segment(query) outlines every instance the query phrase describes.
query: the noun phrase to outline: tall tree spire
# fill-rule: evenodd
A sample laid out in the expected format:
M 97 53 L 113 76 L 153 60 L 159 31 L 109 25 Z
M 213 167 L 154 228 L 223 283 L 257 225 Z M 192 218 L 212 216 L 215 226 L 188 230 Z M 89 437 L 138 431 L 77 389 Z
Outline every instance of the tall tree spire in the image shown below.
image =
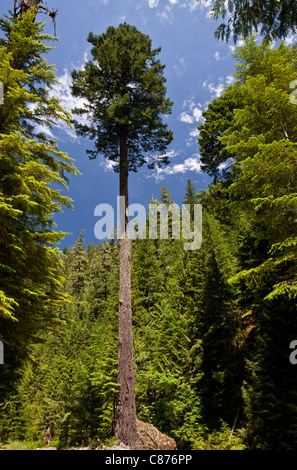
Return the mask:
M 106 33 L 99 36 L 90 33 L 88 40 L 93 46 L 92 50 L 93 60 L 88 62 L 83 70 L 73 72 L 73 91 L 76 96 L 83 97 L 87 103 L 83 109 L 75 110 L 78 115 L 88 114 L 88 126 L 77 123 L 76 127 L 80 135 L 85 135 L 95 140 L 95 149 L 88 151 L 90 158 L 94 158 L 100 153 L 115 163 L 115 170 L 119 172 L 119 189 L 121 200 L 120 249 L 119 327 L 118 332 L 118 381 L 119 387 L 115 417 L 115 438 L 130 446 L 135 446 L 137 441 L 132 323 L 129 225 L 128 204 L 128 171 L 136 171 L 146 162 L 148 152 L 152 158 L 149 168 L 168 162 L 165 151 L 173 136 L 161 119 L 161 114 L 170 114 L 172 103 L 165 97 L 166 91 L 163 74 L 164 67 L 156 57 L 160 49 L 152 50 L 150 38 L 139 32 L 135 27 L 122 23 L 118 28 L 109 27 Z

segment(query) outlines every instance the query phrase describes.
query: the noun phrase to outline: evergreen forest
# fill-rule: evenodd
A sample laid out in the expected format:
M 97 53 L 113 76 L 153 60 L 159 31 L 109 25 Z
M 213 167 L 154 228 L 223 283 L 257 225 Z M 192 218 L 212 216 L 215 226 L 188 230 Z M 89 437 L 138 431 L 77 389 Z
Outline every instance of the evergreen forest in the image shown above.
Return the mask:
M 190 205 L 191 223 L 193 227 L 195 205 L 202 205 L 202 244 L 198 250 L 184 250 L 184 238 L 174 238 L 172 221 L 169 216 L 169 235 L 166 239 L 137 236 L 130 240 L 131 294 L 135 383 L 135 411 L 138 419 L 151 424 L 175 441 L 179 450 L 297 450 L 297 323 L 296 318 L 297 276 L 297 108 L 296 103 L 297 45 L 272 42 L 282 31 L 279 27 L 276 33 L 260 43 L 251 32 L 235 49 L 236 69 L 234 79 L 203 113 L 204 121 L 198 127 L 197 151 L 201 154 L 201 168 L 212 180 L 206 190 L 197 189 L 189 178 L 184 188 L 183 204 Z M 41 124 L 50 128 L 59 121 L 69 125 L 85 111 L 76 109 L 71 116 L 48 91 L 57 80 L 54 69 L 45 58 L 55 39 L 44 32 L 44 24 L 37 19 L 39 2 L 20 14 L 10 12 L 0 20 L 0 80 L 3 85 L 4 97 L 0 112 L 0 340 L 4 347 L 4 363 L 0 365 L 0 444 L 5 448 L 19 447 L 33 449 L 45 446 L 43 438 L 50 425 L 55 430 L 50 445 L 62 449 L 84 446 L 96 441 L 108 446 L 114 442 L 118 384 L 118 341 L 121 241 L 117 236 L 93 243 L 86 243 L 83 228 L 77 235 L 75 244 L 60 251 L 58 242 L 66 236 L 54 225 L 53 214 L 72 208 L 72 201 L 63 195 L 69 184 L 69 176 L 78 174 L 74 159 L 59 150 L 57 142 L 39 129 Z M 145 68 L 139 57 L 131 53 L 135 83 L 130 95 L 136 100 L 131 105 L 126 87 L 108 75 L 106 95 L 117 93 L 116 97 L 100 105 L 94 101 L 94 87 L 103 88 L 105 73 L 113 74 L 112 67 L 100 75 L 90 61 L 84 71 L 73 71 L 73 93 L 89 99 L 93 120 L 89 127 L 76 122 L 77 132 L 94 140 L 97 146 L 92 158 L 100 151 L 119 164 L 118 172 L 136 171 L 146 162 L 139 150 L 164 152 L 172 137 L 158 114 L 169 114 L 171 103 L 165 96 L 163 69 L 156 57 L 158 53 L 139 32 L 125 24 L 107 31 L 105 36 L 89 36 L 96 60 L 101 60 L 114 35 L 127 45 L 137 33 L 142 53 L 151 63 Z M 158 196 L 146 203 L 169 208 L 174 203 L 165 181 Z M 128 148 L 125 168 L 123 148 L 124 137 Z M 150 166 L 168 163 L 157 158 Z M 110 53 L 111 64 L 116 68 L 116 60 Z M 269 36 L 272 24 L 265 31 Z

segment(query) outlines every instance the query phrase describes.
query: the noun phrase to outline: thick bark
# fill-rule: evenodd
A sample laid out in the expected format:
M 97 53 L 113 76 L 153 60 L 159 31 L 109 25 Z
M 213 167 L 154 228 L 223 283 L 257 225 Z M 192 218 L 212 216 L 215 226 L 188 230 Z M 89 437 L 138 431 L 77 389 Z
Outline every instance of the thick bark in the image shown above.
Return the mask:
M 120 196 L 124 197 L 125 202 L 120 211 L 120 275 L 119 298 L 118 342 L 118 383 L 119 389 L 117 395 L 117 403 L 115 417 L 115 439 L 120 441 L 132 448 L 136 445 L 137 438 L 136 421 L 135 394 L 135 381 L 133 351 L 132 321 L 131 298 L 130 250 L 130 244 L 128 226 L 129 222 L 128 207 L 128 172 L 127 149 L 127 133 L 124 126 L 121 131 L 120 154 Z

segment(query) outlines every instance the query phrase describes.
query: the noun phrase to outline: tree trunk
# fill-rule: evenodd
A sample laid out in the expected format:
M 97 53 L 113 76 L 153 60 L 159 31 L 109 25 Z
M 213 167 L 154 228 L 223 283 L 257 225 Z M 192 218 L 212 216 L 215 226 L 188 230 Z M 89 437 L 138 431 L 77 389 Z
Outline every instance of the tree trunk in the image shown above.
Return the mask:
M 128 197 L 128 170 L 127 147 L 127 132 L 124 125 L 121 130 L 120 149 L 120 196 L 124 197 L 124 203 L 121 207 L 120 214 L 120 275 L 119 298 L 118 339 L 118 383 L 119 389 L 117 395 L 117 405 L 115 415 L 115 439 L 127 445 L 132 448 L 136 445 L 137 440 L 136 419 L 135 394 L 135 382 L 133 352 L 132 321 L 131 300 L 130 248 L 129 232 Z
M 41 0 L 14 0 L 14 12 L 18 19 L 22 19 L 23 14 L 27 12 L 29 9 L 38 5 L 39 6 Z

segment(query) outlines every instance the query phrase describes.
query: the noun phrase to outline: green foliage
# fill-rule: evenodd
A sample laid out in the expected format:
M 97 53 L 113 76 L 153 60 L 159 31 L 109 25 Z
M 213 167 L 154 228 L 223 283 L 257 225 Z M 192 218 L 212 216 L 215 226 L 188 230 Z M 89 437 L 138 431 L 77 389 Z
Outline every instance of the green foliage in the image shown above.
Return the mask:
M 117 28 L 110 26 L 105 33 L 97 36 L 90 32 L 88 42 L 93 46 L 91 50 L 93 59 L 86 64 L 83 70 L 72 72 L 73 82 L 73 92 L 75 96 L 80 96 L 86 100 L 86 104 L 83 109 L 74 109 L 75 114 L 88 117 L 88 125 L 76 120 L 75 125 L 79 135 L 84 135 L 95 141 L 95 150 L 88 150 L 89 158 L 94 158 L 100 153 L 115 163 L 115 170 L 119 171 L 120 143 L 122 135 L 127 139 L 128 165 L 129 171 L 135 171 L 145 163 L 147 156 L 152 157 L 149 167 L 160 166 L 164 163 L 168 163 L 168 158 L 163 155 L 168 145 L 173 139 L 172 132 L 167 130 L 167 124 L 162 122 L 162 114 L 171 114 L 172 103 L 166 96 L 165 79 L 163 75 L 164 67 L 157 58 L 161 48 L 152 49 L 152 43 L 149 37 L 143 34 L 134 27 L 126 24 L 122 24 Z
M 296 376 L 288 359 L 290 338 L 295 338 L 297 333 L 294 320 L 296 312 L 296 223 L 296 108 L 290 101 L 290 84 L 296 76 L 295 48 L 281 44 L 277 49 L 268 44 L 257 45 L 252 37 L 245 46 L 238 47 L 235 53 L 237 60 L 236 86 L 225 91 L 243 97 L 240 106 L 234 109 L 234 117 L 218 139 L 226 151 L 232 155 L 233 164 L 232 175 L 227 188 L 218 183 L 202 195 L 201 200 L 212 213 L 219 218 L 233 235 L 237 268 L 226 280 L 235 296 L 235 305 L 240 319 L 236 337 L 243 354 L 244 366 L 241 370 L 243 414 L 246 423 L 244 442 L 250 449 L 296 449 Z
M 43 24 L 35 21 L 34 11 L 30 11 L 19 21 L 14 17 L 8 17 L 0 20 L 0 27 L 3 34 L 0 45 L 0 78 L 4 87 L 4 104 L 0 106 L 0 202 L 1 222 L 0 245 L 0 339 L 4 343 L 7 362 L 1 369 L 1 397 L 22 360 L 26 356 L 27 348 L 38 336 L 39 330 L 55 325 L 58 320 L 57 311 L 68 300 L 62 288 L 63 278 L 63 257 L 56 244 L 66 235 L 55 230 L 53 215 L 57 212 L 61 212 L 63 207 L 71 208 L 71 199 L 62 195 L 61 190 L 68 187 L 67 173 L 77 174 L 72 158 L 58 150 L 56 143 L 38 130 L 42 125 L 46 131 L 55 123 L 64 122 L 69 123 L 69 116 L 61 107 L 58 101 L 49 95 L 49 87 L 57 81 L 53 68 L 43 57 L 51 48 L 43 43 L 53 39 L 43 33 Z M 13 365 L 13 373 L 9 368 L 9 364 Z
M 207 110 L 203 112 L 204 121 L 201 125 L 197 126 L 199 133 L 198 143 L 201 156 L 201 168 L 213 177 L 214 183 L 222 176 L 226 177 L 229 171 L 223 167 L 228 166 L 228 160 L 230 160 L 232 155 L 226 151 L 225 146 L 221 142 L 220 138 L 229 128 L 234 118 L 233 113 L 234 109 L 240 107 L 241 99 L 235 91 L 235 86 L 230 85 L 226 90 L 225 93 L 218 98 L 209 103 Z
M 196 193 L 195 187 L 189 178 L 187 181 L 187 184 L 185 190 L 185 198 L 183 202 L 183 204 L 187 204 L 191 205 L 191 207 L 198 203 L 198 196 Z
M 241 435 L 240 430 L 233 435 L 230 428 L 226 423 L 222 422 L 219 429 L 214 431 L 208 435 L 206 440 L 198 438 L 193 447 L 194 450 L 245 450 L 246 448 Z
M 216 29 L 215 36 L 219 39 L 228 41 L 231 35 L 235 43 L 242 36 L 246 39 L 255 31 L 260 30 L 260 34 L 264 37 L 265 40 L 281 39 L 296 31 L 297 17 L 294 0 L 270 0 L 264 3 L 260 0 L 253 1 L 247 0 L 232 0 L 227 3 L 222 0 L 215 0 L 212 7 L 212 16 L 216 19 L 222 18 L 223 19 L 228 18 L 227 22 L 222 24 Z
M 52 423 L 54 431 L 54 440 L 50 443 L 60 448 L 67 448 L 74 445 L 85 445 L 97 439 L 105 439 L 112 434 L 114 397 L 117 386 L 116 380 L 117 370 L 116 339 L 116 312 L 111 303 L 98 311 L 95 299 L 93 304 L 89 299 L 87 307 L 83 302 L 90 294 L 90 290 L 97 289 L 92 284 L 94 273 L 89 271 L 87 264 L 74 263 L 76 256 L 72 254 L 84 251 L 82 232 L 76 243 L 68 252 L 66 263 L 66 287 L 72 291 L 72 304 L 64 308 L 65 324 L 46 335 L 42 335 L 42 342 L 33 347 L 29 359 L 22 370 L 22 375 L 14 401 L 16 426 L 12 427 L 8 419 L 6 432 L 12 438 L 23 439 L 27 441 L 39 441 L 39 447 L 43 445 L 42 439 L 48 426 Z M 112 252 L 114 247 L 105 245 L 100 252 L 100 245 L 92 264 L 97 266 L 102 262 L 107 251 Z M 76 271 L 84 282 L 80 284 L 80 290 L 73 289 L 76 285 Z M 117 294 L 117 283 L 114 283 L 114 292 L 111 284 L 108 291 Z M 77 313 L 78 301 L 81 306 L 79 317 Z M 94 255 L 94 248 L 90 246 L 88 251 Z M 116 277 L 117 265 L 112 274 Z M 10 410 L 10 421 L 14 415 Z M 74 270 L 79 266 L 79 271 Z

